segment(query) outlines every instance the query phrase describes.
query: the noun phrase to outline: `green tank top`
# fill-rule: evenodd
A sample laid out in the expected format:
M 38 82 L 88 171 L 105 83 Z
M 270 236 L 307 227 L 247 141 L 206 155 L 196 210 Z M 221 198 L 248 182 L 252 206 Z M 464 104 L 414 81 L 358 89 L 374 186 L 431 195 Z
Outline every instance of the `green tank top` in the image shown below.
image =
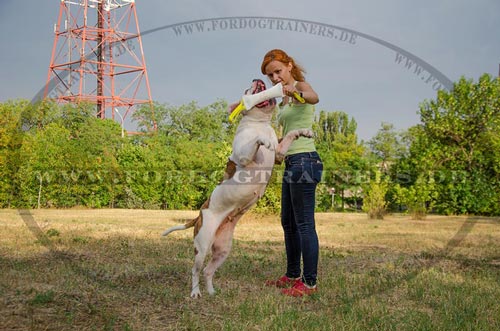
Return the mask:
M 283 137 L 289 132 L 296 129 L 308 129 L 312 130 L 312 126 L 314 118 L 315 109 L 314 105 L 305 103 L 306 104 L 286 104 L 282 106 L 278 106 L 278 113 L 277 117 L 279 125 L 281 125 L 283 129 Z M 312 152 L 316 150 L 313 138 L 300 137 L 292 143 L 286 154 L 286 155 L 290 155 L 305 152 Z

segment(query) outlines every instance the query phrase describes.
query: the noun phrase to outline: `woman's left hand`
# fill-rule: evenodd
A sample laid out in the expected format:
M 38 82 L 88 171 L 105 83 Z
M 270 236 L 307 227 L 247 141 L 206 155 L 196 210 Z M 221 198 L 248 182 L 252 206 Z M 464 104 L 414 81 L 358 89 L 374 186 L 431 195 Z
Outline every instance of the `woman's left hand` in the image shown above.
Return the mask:
M 291 85 L 284 85 L 283 88 L 283 94 L 287 96 L 293 96 L 294 92 L 299 92 L 296 88 L 295 86 Z

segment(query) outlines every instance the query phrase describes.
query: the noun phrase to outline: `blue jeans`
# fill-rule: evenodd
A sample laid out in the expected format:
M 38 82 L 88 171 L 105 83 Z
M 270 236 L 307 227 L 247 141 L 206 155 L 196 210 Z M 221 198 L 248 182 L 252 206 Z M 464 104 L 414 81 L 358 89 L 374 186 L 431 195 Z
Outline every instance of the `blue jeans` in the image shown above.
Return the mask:
M 323 165 L 317 152 L 309 152 L 290 155 L 285 158 L 285 168 L 282 185 L 281 216 L 282 228 L 283 226 L 287 261 L 287 269 L 286 276 L 290 278 L 298 278 L 301 274 L 301 257 L 303 261 L 303 281 L 308 285 L 312 286 L 316 285 L 319 250 L 319 244 L 315 224 L 314 214 L 315 206 L 315 193 L 317 185 L 320 181 L 323 169 Z

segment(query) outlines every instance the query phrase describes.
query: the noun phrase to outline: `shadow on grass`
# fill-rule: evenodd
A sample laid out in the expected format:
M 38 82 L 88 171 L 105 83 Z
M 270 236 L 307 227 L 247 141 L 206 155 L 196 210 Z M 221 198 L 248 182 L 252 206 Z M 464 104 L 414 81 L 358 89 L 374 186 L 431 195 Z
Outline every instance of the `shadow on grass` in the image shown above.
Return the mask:
M 49 251 L 30 258 L 0 257 L 0 267 L 8 272 L 1 278 L 3 295 L 7 298 L 4 316 L 17 317 L 15 322 L 28 325 L 30 318 L 41 325 L 60 326 L 63 330 L 70 324 L 90 329 L 95 325 L 126 329 L 127 325 L 161 325 L 168 329 L 187 327 L 193 323 L 217 325 L 226 319 L 226 313 L 234 317 L 245 307 L 256 315 L 245 316 L 247 323 L 257 323 L 262 316 L 258 312 L 267 308 L 266 316 L 279 316 L 284 313 L 306 309 L 339 317 L 354 318 L 355 324 L 378 318 L 377 314 L 356 320 L 357 316 L 366 308 L 366 302 L 382 300 L 378 295 L 390 297 L 396 293 L 392 291 L 422 275 L 423 279 L 417 280 L 418 287 L 428 275 L 427 271 L 450 259 L 453 249 L 461 244 L 476 224 L 474 219 L 466 220 L 454 236 L 438 251 L 417 255 L 398 253 L 386 247 L 375 247 L 357 252 L 344 254 L 329 248 L 321 248 L 322 255 L 320 268 L 324 274 L 321 295 L 308 301 L 287 300 L 279 295 L 279 290 L 266 289 L 263 285 L 265 279 L 278 273 L 285 263 L 282 242 L 249 242 L 235 239 L 230 257 L 218 271 L 214 280 L 219 295 L 208 297 L 205 291 L 203 300 L 191 300 L 189 296 L 193 256 L 192 239 L 179 239 L 174 237 L 153 239 L 114 235 L 101 238 L 85 237 L 64 233 L 57 237 L 49 237 L 39 228 L 32 214 L 27 211 L 20 215 L 35 237 Z M 5 285 L 10 280 L 17 285 L 10 289 Z M 23 317 L 16 308 L 26 312 Z M 198 318 L 197 322 L 188 322 L 193 318 Z
M 104 239 L 89 239 L 81 241 L 63 234 L 57 238 L 46 238 L 41 231 L 36 231 L 38 242 L 51 249 L 47 252 L 26 258 L 0 256 L 0 269 L 6 271 L 0 277 L 0 292 L 3 304 L 0 310 L 2 317 L 2 329 L 29 328 L 30 325 L 36 325 L 35 329 L 68 330 L 87 330 L 97 328 L 126 330 L 131 322 L 137 323 L 137 319 L 156 312 L 160 309 L 165 316 L 174 315 L 181 310 L 189 284 L 187 277 L 192 259 L 187 257 L 192 250 L 189 240 L 183 240 L 152 246 L 148 240 L 133 240 L 123 237 L 111 237 Z M 168 325 L 168 318 L 164 323 Z
M 364 299 L 384 292 L 389 291 L 405 282 L 409 282 L 425 270 L 429 269 L 440 261 L 449 257 L 451 252 L 463 242 L 479 220 L 477 218 L 469 217 L 464 222 L 460 228 L 453 237 L 449 239 L 443 249 L 432 253 L 424 253 L 421 257 L 430 261 L 430 263 L 421 263 L 419 267 L 410 272 L 396 282 L 391 282 L 385 287 L 375 288 L 367 292 L 366 297 L 358 299 Z M 71 270 L 76 274 L 80 274 L 86 278 L 93 279 L 97 281 L 101 280 L 114 286 L 112 282 L 108 282 L 110 278 L 105 274 L 101 275 L 99 272 L 88 270 L 81 267 L 81 261 L 77 258 L 71 258 L 71 254 L 59 251 L 55 246 L 51 238 L 46 235 L 39 226 L 29 210 L 19 210 L 18 212 L 24 222 L 31 232 L 43 246 L 49 249 L 51 255 L 69 264 Z M 158 262 L 163 267 L 158 267 L 164 278 L 174 281 L 174 280 L 183 279 L 183 287 L 185 287 L 186 279 L 191 275 L 186 275 L 185 270 L 190 270 L 193 261 L 192 250 L 192 240 L 175 241 L 169 240 L 168 243 L 176 242 L 179 247 L 184 247 L 185 253 L 182 264 L 176 263 L 171 263 L 172 252 L 180 249 L 170 250 L 166 250 L 164 253 L 157 256 Z M 251 255 L 255 258 L 265 260 L 265 253 L 256 256 L 254 251 Z M 239 256 L 244 260 L 250 258 L 244 253 Z M 118 247 L 110 247 L 111 252 L 122 248 Z M 145 281 L 147 281 L 149 276 L 143 275 Z M 133 262 L 125 259 L 124 264 Z M 248 249 L 256 249 L 253 245 Z M 159 275 L 155 276 L 159 279 L 163 277 Z M 177 270 L 184 270 L 181 274 Z M 275 247 L 277 250 L 281 247 Z

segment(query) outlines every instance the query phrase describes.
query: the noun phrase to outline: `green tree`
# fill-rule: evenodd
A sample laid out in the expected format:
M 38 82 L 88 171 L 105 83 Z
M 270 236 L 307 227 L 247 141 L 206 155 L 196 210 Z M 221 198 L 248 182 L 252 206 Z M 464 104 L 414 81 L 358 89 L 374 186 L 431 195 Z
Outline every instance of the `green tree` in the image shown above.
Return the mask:
M 43 128 L 26 135 L 21 150 L 20 167 L 17 176 L 17 185 L 20 189 L 19 196 L 17 203 L 18 207 L 55 207 L 72 206 L 76 204 L 71 194 L 71 174 L 67 170 L 68 168 L 67 157 L 70 152 L 69 144 L 70 134 L 69 130 L 56 123 L 50 123 Z
M 340 200 L 341 208 L 344 209 L 346 200 L 345 193 L 349 192 L 350 199 L 352 204 L 356 206 L 362 182 L 367 181 L 368 164 L 365 156 L 366 150 L 363 144 L 359 143 L 357 137 L 356 132 L 357 124 L 354 118 L 350 118 L 346 113 L 339 111 L 329 113 L 322 110 L 314 126 L 317 137 L 316 140 L 317 147 L 324 164 L 324 172 L 322 185 L 318 189 L 318 198 L 321 209 L 331 209 L 332 201 L 329 193 L 332 188 L 336 191 L 336 195 Z
M 140 142 L 142 147 L 137 147 L 132 153 L 142 155 L 133 162 L 124 163 L 123 155 L 120 156 L 120 162 L 126 169 L 155 169 L 162 181 L 145 187 L 146 183 L 129 182 L 127 187 L 136 201 L 143 201 L 148 196 L 152 196 L 144 190 L 153 190 L 160 193 L 157 200 L 163 208 L 175 209 L 184 208 L 197 209 L 205 200 L 209 194 L 222 178 L 224 169 L 231 150 L 231 143 L 235 126 L 229 126 L 226 109 L 228 104 L 220 100 L 206 107 L 200 107 L 194 102 L 178 107 L 159 104 L 155 104 L 154 113 L 157 126 L 157 133 L 152 136 L 147 136 Z M 143 107 L 135 115 L 139 122 L 150 123 L 151 119 L 151 113 L 149 108 Z M 144 155 L 148 155 L 147 161 L 144 159 Z
M 27 115 L 23 118 L 26 122 L 23 142 L 20 152 L 20 166 L 16 176 L 16 182 L 20 190 L 18 202 L 18 206 L 41 207 L 70 207 L 78 205 L 93 207 L 111 206 L 114 198 L 115 166 L 115 155 L 122 143 L 120 136 L 120 127 L 115 121 L 98 119 L 94 115 L 93 106 L 86 104 L 68 104 L 61 106 L 53 104 L 49 106 L 56 109 L 46 109 L 47 104 L 34 105 Z M 32 116 L 39 113 L 50 114 L 61 114 L 50 118 Z M 43 107 L 42 112 L 36 107 Z
M 400 134 L 395 130 L 393 124 L 382 122 L 381 127 L 373 138 L 368 143 L 372 153 L 374 154 L 379 164 L 380 169 L 386 174 L 388 173 L 390 167 L 402 154 L 404 150 L 404 146 L 401 140 Z
M 4 103 L 0 103 L 0 207 L 10 207 L 14 201 L 17 190 L 15 186 L 15 177 L 19 167 L 19 155 L 23 140 L 24 134 L 21 128 L 23 111 L 28 104 L 27 101 L 9 101 Z
M 234 126 L 229 125 L 227 113 L 227 103 L 224 101 L 217 101 L 205 107 L 200 107 L 193 101 L 188 104 L 179 106 L 178 107 L 164 104 L 155 103 L 153 109 L 148 106 L 143 106 L 132 115 L 142 130 L 148 132 L 155 121 L 159 135 L 164 135 L 174 140 L 182 138 L 201 141 L 217 141 L 224 140 L 231 136 L 234 132 Z
M 410 176 L 407 186 L 413 185 L 421 173 L 433 173 L 437 194 L 434 210 L 448 214 L 462 214 L 467 213 L 487 215 L 500 215 L 500 150 L 499 146 L 500 114 L 500 79 L 494 79 L 485 73 L 477 82 L 463 78 L 456 83 L 451 91 L 439 91 L 436 99 L 423 102 L 420 107 L 421 125 L 412 130 L 411 145 L 406 156 L 402 158 L 398 166 L 399 170 L 407 169 Z

